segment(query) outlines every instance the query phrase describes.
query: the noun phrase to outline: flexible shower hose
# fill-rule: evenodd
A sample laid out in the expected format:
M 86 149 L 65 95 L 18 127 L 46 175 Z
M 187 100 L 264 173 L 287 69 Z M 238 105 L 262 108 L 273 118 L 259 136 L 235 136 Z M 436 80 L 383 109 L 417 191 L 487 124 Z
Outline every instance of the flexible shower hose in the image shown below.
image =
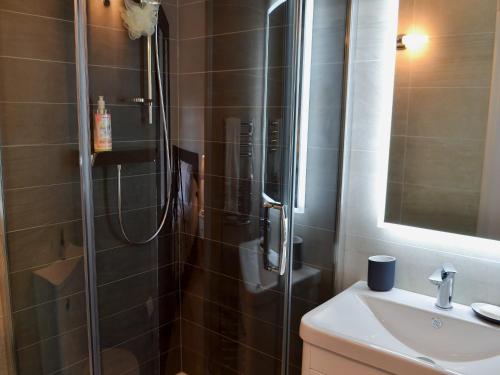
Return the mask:
M 160 224 L 156 231 L 151 236 L 144 240 L 132 240 L 127 234 L 125 230 L 123 221 L 122 202 L 121 175 L 122 166 L 118 163 L 117 168 L 118 212 L 119 224 L 122 235 L 126 242 L 133 245 L 141 245 L 146 244 L 156 239 L 163 228 L 166 222 L 171 200 L 171 183 L 167 180 L 167 190 L 165 206 Z M 161 121 L 163 125 L 163 131 L 166 151 L 167 163 L 167 174 L 171 174 L 172 170 L 169 141 L 168 136 L 168 130 L 164 100 L 162 80 L 159 59 L 158 25 L 155 28 L 155 56 L 157 77 L 161 112 Z

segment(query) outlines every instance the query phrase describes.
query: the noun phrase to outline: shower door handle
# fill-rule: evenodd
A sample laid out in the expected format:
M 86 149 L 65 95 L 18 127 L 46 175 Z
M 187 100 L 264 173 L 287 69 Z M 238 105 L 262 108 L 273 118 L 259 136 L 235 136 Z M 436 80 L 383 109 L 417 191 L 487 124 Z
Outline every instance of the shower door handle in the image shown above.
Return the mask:
M 263 194 L 263 207 L 265 211 L 265 221 L 266 233 L 270 223 L 269 216 L 269 210 L 274 209 L 279 211 L 280 219 L 280 236 L 278 253 L 279 257 L 278 266 L 269 261 L 268 254 L 269 256 L 269 241 L 267 233 L 264 234 L 265 238 L 263 242 L 264 252 L 264 260 L 265 268 L 270 271 L 278 272 L 281 276 L 285 274 L 288 254 L 288 223 L 287 206 L 281 203 L 275 201 Z

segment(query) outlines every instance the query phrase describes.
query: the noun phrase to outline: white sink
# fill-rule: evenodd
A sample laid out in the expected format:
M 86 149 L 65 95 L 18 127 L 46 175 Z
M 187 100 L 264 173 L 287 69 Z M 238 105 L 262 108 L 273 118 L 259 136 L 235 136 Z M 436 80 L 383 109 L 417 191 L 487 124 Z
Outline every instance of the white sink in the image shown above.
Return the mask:
M 468 374 L 495 375 L 500 374 L 500 330 L 499 326 L 484 322 L 475 316 L 470 307 L 454 303 L 454 309 L 449 311 L 439 310 L 434 306 L 435 298 L 397 289 L 386 292 L 374 292 L 368 289 L 365 282 L 358 282 L 337 296 L 311 311 L 302 318 L 300 333 L 303 340 L 312 345 L 390 373 L 399 374 Z

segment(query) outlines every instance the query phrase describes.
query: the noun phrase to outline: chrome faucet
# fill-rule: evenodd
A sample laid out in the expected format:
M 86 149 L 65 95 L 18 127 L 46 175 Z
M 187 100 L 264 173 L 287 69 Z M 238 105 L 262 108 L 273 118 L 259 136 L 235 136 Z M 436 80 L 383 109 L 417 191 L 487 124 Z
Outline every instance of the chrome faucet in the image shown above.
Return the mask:
M 449 263 L 445 263 L 432 274 L 429 279 L 432 283 L 438 286 L 438 290 L 437 299 L 435 304 L 438 308 L 447 310 L 452 309 L 452 302 L 454 283 L 454 279 L 457 271 L 453 265 Z

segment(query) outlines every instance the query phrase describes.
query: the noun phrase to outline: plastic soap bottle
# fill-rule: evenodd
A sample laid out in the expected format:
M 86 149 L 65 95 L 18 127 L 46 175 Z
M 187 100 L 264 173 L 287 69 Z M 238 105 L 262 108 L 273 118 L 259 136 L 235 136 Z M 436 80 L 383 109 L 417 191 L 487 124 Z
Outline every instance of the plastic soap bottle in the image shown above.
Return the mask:
M 112 150 L 112 142 L 111 119 L 111 115 L 107 111 L 105 107 L 105 102 L 103 96 L 99 96 L 98 102 L 98 106 L 97 110 L 95 114 L 94 129 L 94 152 L 103 152 Z

